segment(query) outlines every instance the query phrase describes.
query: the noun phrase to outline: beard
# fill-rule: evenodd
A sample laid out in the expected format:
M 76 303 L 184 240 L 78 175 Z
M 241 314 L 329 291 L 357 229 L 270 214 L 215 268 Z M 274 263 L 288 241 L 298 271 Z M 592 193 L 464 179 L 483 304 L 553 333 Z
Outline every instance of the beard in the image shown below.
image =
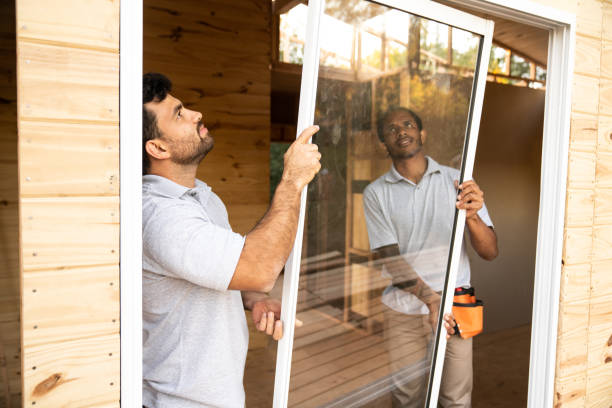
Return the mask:
M 413 157 L 423 150 L 423 143 L 421 138 L 419 135 L 417 142 L 417 146 L 411 150 L 405 150 L 401 148 L 395 148 L 395 146 L 390 146 L 386 144 L 385 145 L 389 155 L 393 160 L 400 159 L 409 159 Z
M 214 146 L 214 139 L 208 132 L 204 138 L 200 137 L 199 141 L 194 139 L 194 141 L 187 143 L 183 142 L 179 144 L 174 142 L 171 147 L 172 153 L 171 162 L 182 165 L 198 165 L 212 149 Z M 196 132 L 199 137 L 199 128 L 203 126 L 200 122 L 196 128 Z

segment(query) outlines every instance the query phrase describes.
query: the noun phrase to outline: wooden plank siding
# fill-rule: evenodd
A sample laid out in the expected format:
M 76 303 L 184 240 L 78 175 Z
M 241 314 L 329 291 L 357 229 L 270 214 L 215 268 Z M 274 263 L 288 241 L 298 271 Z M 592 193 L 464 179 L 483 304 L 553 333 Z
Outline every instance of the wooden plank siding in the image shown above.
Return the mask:
M 0 339 L 0 406 L 18 406 L 21 398 L 20 305 L 19 242 L 18 201 L 17 151 L 17 122 L 16 117 L 17 105 L 16 80 L 15 2 L 10 1 L 0 3 Z
M 210 185 L 226 204 L 232 229 L 243 234 L 249 231 L 266 211 L 269 201 L 270 88 L 271 80 L 270 67 L 271 41 L 270 20 L 271 2 L 262 0 L 254 1 L 241 0 L 229 2 L 218 0 L 202 2 L 195 0 L 144 0 L 144 72 L 162 72 L 173 81 L 173 94 L 183 101 L 188 108 L 202 112 L 204 122 L 215 139 L 215 147 L 203 161 L 198 171 L 198 177 Z
M 36 0 L 17 0 L 17 103 L 21 246 L 22 352 L 23 406 L 104 407 L 119 406 L 120 367 L 119 314 L 119 0 L 54 0 L 43 7 Z
M 555 389 L 555 407 L 608 407 L 612 404 L 612 299 L 610 271 L 612 267 L 612 157 L 612 11 L 612 2 L 595 0 L 557 1 L 553 6 L 577 14 L 577 31 L 569 158 L 564 250 L 560 302 Z M 536 0 L 541 3 L 550 3 L 545 0 Z

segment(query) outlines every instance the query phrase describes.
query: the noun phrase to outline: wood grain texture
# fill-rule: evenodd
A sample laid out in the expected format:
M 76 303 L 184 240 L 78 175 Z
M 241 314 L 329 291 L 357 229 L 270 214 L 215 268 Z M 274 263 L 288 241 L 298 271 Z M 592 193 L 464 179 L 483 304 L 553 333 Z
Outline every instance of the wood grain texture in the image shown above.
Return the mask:
M 594 78 L 589 76 L 578 74 L 574 74 L 573 78 L 572 99 L 572 110 L 575 111 L 592 114 L 597 114 L 599 105 L 599 78 Z
M 595 204 L 594 194 L 593 190 L 583 189 L 568 189 L 567 194 L 566 217 L 565 225 L 568 227 L 590 227 L 593 223 L 593 211 Z
M 612 40 L 604 39 L 602 41 L 601 70 L 601 76 L 608 79 L 612 79 Z M 612 18 L 609 23 L 612 24 Z
M 104 197 L 29 198 L 21 200 L 22 233 L 22 267 L 24 271 L 92 265 L 100 265 L 117 264 L 119 260 L 119 197 Z
M 63 0 L 55 0 L 43 7 L 38 0 L 20 0 L 16 2 L 18 7 L 19 24 L 17 28 L 20 38 L 39 41 L 64 43 L 72 47 L 85 47 L 106 49 L 118 52 L 119 44 L 119 0 L 85 0 L 81 1 Z
M 598 132 L 597 148 L 599 151 L 612 152 L 612 117 L 600 115 L 598 119 L 597 134 Z
M 587 263 L 591 261 L 592 237 L 593 232 L 591 227 L 573 228 L 565 228 L 565 235 L 564 239 L 565 243 L 563 258 L 565 265 Z
M 576 12 L 576 32 L 585 35 L 600 39 L 602 35 L 602 13 L 603 11 L 602 2 L 598 0 L 578 0 L 578 6 Z
M 587 37 L 579 34 L 576 37 L 576 51 L 574 72 L 578 73 L 598 77 L 600 76 L 601 54 L 602 41 L 598 38 Z
M 89 122 L 118 124 L 119 110 L 118 70 L 119 58 L 118 53 L 73 48 L 35 43 L 18 38 L 19 88 L 19 105 L 18 112 L 20 119 L 57 122 L 85 123 Z
M 118 137 L 119 129 L 117 125 L 75 124 L 29 121 L 22 120 L 20 128 L 20 143 L 21 193 L 22 197 L 114 195 L 119 195 L 119 142 Z M 46 161 L 46 165 L 43 167 L 39 164 Z
M 573 151 L 595 152 L 597 146 L 598 116 L 594 114 L 585 114 L 573 112 L 571 115 L 570 141 Z
M 199 166 L 198 177 L 208 183 L 226 204 L 233 229 L 241 233 L 247 233 L 264 213 L 269 201 L 270 84 L 271 80 L 269 67 L 271 50 L 270 2 L 241 0 L 229 3 L 218 0 L 203 3 L 195 0 L 177 2 L 165 0 L 145 0 L 144 5 L 144 70 L 164 73 L 172 80 L 174 95 L 183 101 L 187 107 L 202 112 L 204 122 L 215 139 L 215 147 Z
M 584 152 L 571 150 L 569 154 L 568 173 L 568 188 L 587 189 L 592 189 L 595 185 L 595 171 L 597 164 L 597 157 L 595 152 Z
M 612 79 L 603 78 L 600 80 L 599 95 L 599 114 L 605 115 L 612 116 Z

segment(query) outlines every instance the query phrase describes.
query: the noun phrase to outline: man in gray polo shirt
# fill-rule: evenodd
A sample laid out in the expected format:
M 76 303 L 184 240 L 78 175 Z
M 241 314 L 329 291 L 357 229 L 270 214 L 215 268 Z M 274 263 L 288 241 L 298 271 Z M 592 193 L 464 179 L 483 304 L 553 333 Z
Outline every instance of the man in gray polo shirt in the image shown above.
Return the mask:
M 385 305 L 385 335 L 393 369 L 398 375 L 394 376 L 393 407 L 423 407 L 427 384 L 427 375 L 406 375 L 405 366 L 423 361 L 430 355 L 431 334 L 437 320 L 440 306 L 440 292 L 443 288 L 453 224 L 455 208 L 466 209 L 466 224 L 472 246 L 483 259 L 492 260 L 498 255 L 497 240 L 491 220 L 484 204 L 483 193 L 474 181 L 467 181 L 458 186 L 459 174 L 457 170 L 439 164 L 423 152 L 425 137 L 421 119 L 409 109 L 398 107 L 386 111 L 379 123 L 378 135 L 390 155 L 393 165 L 389 171 L 366 187 L 364 194 L 364 208 L 371 250 L 384 266 L 384 272 L 392 279 L 392 284 L 384 290 L 382 300 Z M 470 407 L 472 384 L 472 340 L 453 336 L 448 339 L 439 403 L 444 407 Z M 465 246 L 462 246 L 456 286 L 470 287 L 470 268 Z
M 320 169 L 318 146 L 307 142 L 318 129 L 315 125 L 305 130 L 291 146 L 285 155 L 284 172 L 269 209 L 259 223 L 244 237 L 232 231 L 224 204 L 208 185 L 196 178 L 196 170 L 200 162 L 213 147 L 214 141 L 202 121 L 202 114 L 185 108 L 180 101 L 170 94 L 172 84 L 164 75 L 149 73 L 143 77 L 143 371 L 143 403 L 148 408 L 244 407 L 243 375 L 248 343 L 248 331 L 244 311 L 245 307 L 252 310 L 255 326 L 278 340 L 283 335 L 280 319 L 280 302 L 265 295 L 273 286 L 289 254 L 296 234 L 301 191 Z

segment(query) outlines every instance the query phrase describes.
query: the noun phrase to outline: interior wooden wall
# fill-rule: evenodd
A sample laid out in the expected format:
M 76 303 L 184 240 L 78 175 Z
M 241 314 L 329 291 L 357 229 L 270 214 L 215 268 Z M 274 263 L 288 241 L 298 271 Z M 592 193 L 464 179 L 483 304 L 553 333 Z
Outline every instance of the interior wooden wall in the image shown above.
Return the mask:
M 174 87 L 173 94 L 183 101 L 186 107 L 202 112 L 205 124 L 215 139 L 215 147 L 203 161 L 198 171 L 198 177 L 210 185 L 227 206 L 230 222 L 236 232 L 247 233 L 266 211 L 269 201 L 270 85 L 271 81 L 270 66 L 271 40 L 270 21 L 271 2 L 267 0 L 240 0 L 232 1 L 214 0 L 203 2 L 196 0 L 144 0 L 144 72 L 162 72 L 172 80 Z
M 17 123 L 16 108 L 17 104 L 16 81 L 15 1 L 0 2 L 0 206 L 0 408 L 9 405 L 16 407 L 20 404 L 21 388 L 20 326 L 19 321 L 20 312 L 19 265 L 18 249 L 19 243 L 18 220 L 17 149 Z
M 43 4 L 36 0 L 17 0 L 17 97 L 21 248 L 22 312 L 23 406 L 61 407 L 103 407 L 119 406 L 120 369 L 119 308 L 119 110 L 119 0 L 52 0 Z
M 536 0 L 543 3 L 575 13 L 577 17 L 577 31 L 574 80 L 572 98 L 571 128 L 563 262 L 557 350 L 555 397 L 555 407 L 608 407 L 612 405 L 612 183 L 612 2 L 593 0 Z

